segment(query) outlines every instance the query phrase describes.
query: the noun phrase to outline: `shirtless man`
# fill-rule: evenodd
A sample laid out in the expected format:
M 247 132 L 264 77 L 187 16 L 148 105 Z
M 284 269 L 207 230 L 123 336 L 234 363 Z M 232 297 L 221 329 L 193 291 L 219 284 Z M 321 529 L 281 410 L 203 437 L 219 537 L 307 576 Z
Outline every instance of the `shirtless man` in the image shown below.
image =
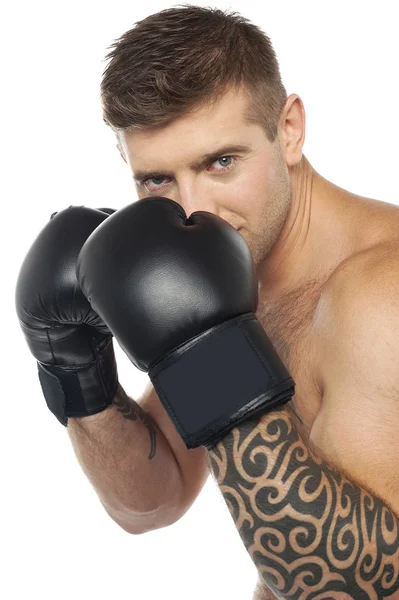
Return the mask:
M 131 170 L 139 197 L 164 196 L 180 204 L 188 216 L 195 211 L 209 211 L 231 224 L 247 242 L 256 265 L 259 299 L 256 315 L 295 382 L 295 394 L 283 410 L 267 412 L 258 420 L 241 423 L 208 452 L 203 446 L 188 451 L 151 384 L 137 403 L 127 397 L 120 386 L 109 408 L 90 416 L 68 419 L 68 431 L 77 456 L 107 512 L 125 530 L 136 534 L 171 525 L 184 515 L 199 494 L 211 470 L 220 486 L 236 525 L 260 575 L 253 600 L 281 598 L 399 599 L 399 371 L 397 367 L 399 311 L 398 255 L 399 207 L 356 195 L 334 185 L 316 172 L 302 152 L 305 136 L 305 109 L 297 94 L 286 95 L 269 39 L 242 18 L 196 7 L 169 9 L 140 22 L 114 45 L 102 84 L 104 120 L 115 130 L 120 154 Z M 268 457 L 270 471 L 263 473 L 263 487 L 269 491 L 268 518 L 262 518 L 242 494 L 240 509 L 225 488 L 238 495 L 249 481 L 229 471 L 229 458 L 240 459 L 250 472 L 250 458 L 232 449 L 234 439 L 250 442 Z M 277 454 L 271 432 L 276 423 L 287 432 L 281 436 L 282 448 Z M 274 491 L 280 498 L 279 513 L 272 514 Z M 246 518 L 256 522 L 252 534 L 244 527 Z M 269 527 L 270 536 L 255 536 L 261 527 Z

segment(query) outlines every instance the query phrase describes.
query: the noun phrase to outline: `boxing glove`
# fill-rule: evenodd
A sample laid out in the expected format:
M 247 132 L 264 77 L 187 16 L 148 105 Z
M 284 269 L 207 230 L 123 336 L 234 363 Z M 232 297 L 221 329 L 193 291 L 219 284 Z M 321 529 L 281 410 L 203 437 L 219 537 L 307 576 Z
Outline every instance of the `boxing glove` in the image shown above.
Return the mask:
M 61 423 L 67 427 L 69 417 L 81 417 L 94 414 L 104 410 L 111 404 L 118 386 L 117 368 L 115 359 L 111 333 L 99 316 L 95 312 L 82 292 L 76 277 L 76 260 L 83 245 L 89 236 L 114 210 L 110 209 L 93 209 L 82 206 L 71 206 L 66 209 L 52 214 L 50 220 L 35 239 L 23 262 L 18 275 L 15 293 L 15 305 L 20 324 L 31 352 L 37 361 L 40 384 L 48 407 Z
M 255 315 L 258 300 L 256 272 L 251 253 L 243 237 L 229 224 L 218 216 L 202 211 L 193 213 L 188 219 L 181 205 L 169 199 L 157 197 L 140 200 L 119 210 L 100 225 L 83 245 L 77 261 L 77 276 L 84 294 L 109 328 L 128 357 L 138 368 L 147 372 L 164 406 L 188 449 L 202 445 L 209 449 L 234 426 L 248 417 L 287 403 L 294 393 L 294 383 Z

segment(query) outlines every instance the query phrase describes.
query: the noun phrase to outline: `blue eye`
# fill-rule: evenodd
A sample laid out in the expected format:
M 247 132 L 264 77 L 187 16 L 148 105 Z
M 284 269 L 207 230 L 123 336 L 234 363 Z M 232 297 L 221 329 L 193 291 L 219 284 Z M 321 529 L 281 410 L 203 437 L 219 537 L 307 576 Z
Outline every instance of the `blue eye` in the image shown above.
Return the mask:
M 228 170 L 234 165 L 237 160 L 237 158 L 233 156 L 228 155 L 226 156 L 218 157 L 218 158 L 214 160 L 211 164 L 211 166 L 215 165 L 215 163 L 219 163 L 219 164 L 221 168 L 214 168 L 209 170 L 211 170 L 222 173 Z
M 232 157 L 230 156 L 224 156 L 226 157 L 221 157 L 216 160 L 215 162 L 220 161 L 221 164 L 222 162 L 228 160 L 226 161 L 232 160 Z M 225 163 L 221 165 L 224 167 L 228 166 L 230 165 Z
M 152 181 L 156 185 L 160 185 L 162 182 L 164 178 L 160 177 L 153 177 L 146 181 Z

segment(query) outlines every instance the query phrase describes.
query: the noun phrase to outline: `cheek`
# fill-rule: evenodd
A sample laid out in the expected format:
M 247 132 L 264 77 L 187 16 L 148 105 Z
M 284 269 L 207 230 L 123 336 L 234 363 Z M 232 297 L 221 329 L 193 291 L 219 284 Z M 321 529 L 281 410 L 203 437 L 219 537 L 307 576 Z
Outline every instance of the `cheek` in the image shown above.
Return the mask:
M 274 182 L 272 178 L 272 174 L 263 166 L 262 168 L 252 169 L 241 176 L 232 186 L 232 199 L 234 199 L 234 208 L 249 217 L 259 215 L 267 202 L 267 198 L 272 197 Z M 233 204 L 230 205 L 233 209 Z

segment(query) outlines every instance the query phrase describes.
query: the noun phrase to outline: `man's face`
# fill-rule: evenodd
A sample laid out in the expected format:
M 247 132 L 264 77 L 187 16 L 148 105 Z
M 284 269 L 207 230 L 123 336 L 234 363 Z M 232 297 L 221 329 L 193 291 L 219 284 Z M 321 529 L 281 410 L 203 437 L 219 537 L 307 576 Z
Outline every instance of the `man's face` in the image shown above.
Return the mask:
M 287 166 L 282 153 L 278 135 L 273 145 L 269 142 L 264 131 L 259 125 L 249 124 L 243 120 L 247 101 L 243 92 L 238 93 L 231 90 L 213 107 L 201 107 L 196 111 L 180 117 L 167 126 L 121 135 L 119 139 L 120 149 L 131 169 L 139 197 L 164 196 L 177 202 L 185 209 L 187 216 L 196 211 L 208 211 L 221 217 L 235 227 L 248 243 L 256 264 L 260 264 L 276 241 L 287 217 L 291 202 L 291 186 Z

